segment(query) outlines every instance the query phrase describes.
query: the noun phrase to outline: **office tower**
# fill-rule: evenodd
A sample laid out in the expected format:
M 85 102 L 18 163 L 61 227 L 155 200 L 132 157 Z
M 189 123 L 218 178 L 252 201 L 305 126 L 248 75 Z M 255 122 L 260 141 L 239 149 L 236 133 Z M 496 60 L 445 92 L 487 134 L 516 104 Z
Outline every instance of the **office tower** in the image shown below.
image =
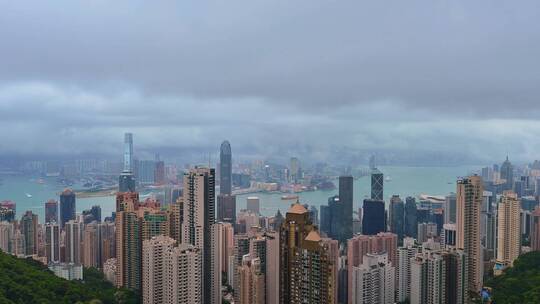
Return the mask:
M 383 173 L 378 170 L 379 169 L 373 169 L 371 173 L 371 199 L 374 200 L 384 201 L 384 195 L 383 191 L 384 179 Z
M 159 235 L 143 241 L 142 252 L 142 295 L 143 303 L 148 304 L 154 304 L 164 303 L 164 291 L 170 282 L 164 281 L 165 272 L 173 270 L 167 268 L 167 253 L 172 249 L 176 242 L 176 241 L 167 236 Z M 181 273 L 178 275 L 185 275 L 188 273 Z
M 130 133 L 125 133 L 124 138 L 124 167 L 122 172 L 119 178 L 119 192 L 135 192 L 135 180 L 133 174 L 133 135 Z
M 280 248 L 280 236 L 278 232 L 268 232 L 265 234 L 266 240 L 266 266 L 268 270 L 266 273 L 266 304 L 279 304 L 279 282 L 280 256 L 279 252 Z
M 416 238 L 417 236 L 417 207 L 416 203 L 415 198 L 411 197 L 406 197 L 405 210 L 404 231 L 404 235 L 409 237 Z
M 393 304 L 395 295 L 395 268 L 389 264 L 386 254 L 368 254 L 364 257 L 364 261 L 360 266 L 352 268 L 352 304 Z
M 519 256 L 521 249 L 520 215 L 520 204 L 516 194 L 511 191 L 505 191 L 498 206 L 498 222 L 497 245 L 497 263 L 505 265 L 513 265 L 514 260 Z
M 163 277 L 164 282 L 163 303 L 184 303 L 197 304 L 208 303 L 203 301 L 203 294 L 201 287 L 203 284 L 203 259 L 201 250 L 194 246 L 186 244 L 181 244 L 177 247 L 175 247 L 168 251 L 165 257 L 165 263 Z
M 505 181 L 504 182 L 503 190 L 512 190 L 513 188 L 513 181 L 514 183 L 513 176 L 513 166 L 510 162 L 507 156 L 505 161 L 503 163 L 500 168 L 500 178 Z
M 60 262 L 60 230 L 59 225 L 54 222 L 50 222 L 45 225 L 45 233 L 46 251 L 47 263 L 53 263 Z
M 217 198 L 217 204 L 216 208 L 217 210 L 217 220 L 223 222 L 236 223 L 236 196 L 227 194 L 219 194 Z
M 405 209 L 405 205 L 399 196 L 400 195 L 393 195 L 390 201 L 390 231 L 394 233 L 398 236 L 398 241 L 399 239 L 400 243 L 403 238 L 404 234 L 404 229 Z
M 71 220 L 75 220 L 76 204 L 76 197 L 74 192 L 70 189 L 65 189 L 60 196 L 60 228 L 63 229 L 66 223 Z
M 463 249 L 466 256 L 466 263 L 467 267 L 466 272 L 468 279 L 468 283 L 467 290 L 472 294 L 476 294 L 482 289 L 482 255 L 480 239 L 480 210 L 482 205 L 483 191 L 483 186 L 481 177 L 475 175 L 457 181 L 457 189 L 456 198 L 457 206 L 456 210 L 457 226 L 457 234 L 456 240 L 458 249 Z
M 353 204 L 353 192 L 354 180 L 352 176 L 339 176 L 339 201 L 341 205 L 341 226 L 340 232 L 337 238 L 339 242 L 346 242 L 346 240 L 352 237 L 352 226 Z
M 293 156 L 290 160 L 290 170 L 289 181 L 292 183 L 298 183 L 298 181 L 301 177 L 300 166 L 300 162 L 298 158 L 294 157 Z
M 137 178 L 137 182 L 141 185 L 150 185 L 155 183 L 156 173 L 156 162 L 152 160 L 141 160 L 137 162 L 137 169 L 138 167 L 136 178 Z
M 374 235 L 380 232 L 385 232 L 385 209 L 384 202 L 380 200 L 365 199 L 363 203 L 363 212 L 362 233 L 366 235 Z
M 38 248 L 38 216 L 30 211 L 26 211 L 26 212 L 21 219 L 20 225 L 21 227 L 21 231 L 24 236 L 25 244 L 25 255 L 28 256 L 37 254 Z
M 85 267 L 101 268 L 100 257 L 100 245 L 101 245 L 99 232 L 98 227 L 98 223 L 93 223 L 89 224 L 84 228 L 82 240 L 83 247 L 82 254 L 82 262 Z
M 157 185 L 163 185 L 166 183 L 165 172 L 165 166 L 164 161 L 158 160 L 156 160 L 155 164 L 154 179 L 154 183 Z
M 411 261 L 411 271 L 410 304 L 430 303 L 439 304 L 461 304 L 466 303 L 466 283 L 465 258 L 464 254 L 461 250 L 433 251 L 428 251 L 417 254 Z
M 285 221 L 282 225 L 280 232 L 280 301 L 281 304 L 289 303 L 293 304 L 310 303 L 334 303 L 334 287 L 333 285 L 335 281 L 333 267 L 337 267 L 332 263 L 327 245 L 323 242 L 316 228 L 311 223 L 307 210 L 301 204 L 297 203 L 291 206 L 286 215 Z
M 12 241 L 14 230 L 13 224 L 6 221 L 1 221 L 0 224 L 0 248 L 3 252 L 8 253 L 12 253 L 13 250 Z
M 421 251 L 421 247 L 416 245 L 414 239 L 410 238 L 404 238 L 404 246 L 397 248 L 397 260 L 396 279 L 397 283 L 396 290 L 396 296 L 397 302 L 403 303 L 410 298 L 411 271 L 410 268 L 411 264 L 411 260 L 415 255 Z
M 444 223 L 456 223 L 456 197 L 455 193 L 451 193 L 445 197 L 444 212 L 444 216 L 445 218 Z
M 239 296 L 239 304 L 265 303 L 265 277 L 262 271 L 261 262 L 259 258 L 256 258 L 249 255 L 245 255 L 242 261 L 242 265 L 238 267 L 239 287 L 240 285 Z
M 306 208 L 309 207 L 309 210 L 308 212 L 311 220 L 312 220 L 313 224 L 318 226 L 319 225 L 318 210 L 314 205 L 310 206 L 310 208 L 306 203 Z
M 141 278 L 141 269 L 142 235 L 141 226 L 137 210 L 139 208 L 138 193 L 117 193 L 117 208 L 115 221 L 116 231 L 116 260 L 117 258 L 116 282 L 117 286 L 136 290 L 140 290 Z
M 246 208 L 247 210 L 257 214 L 261 213 L 260 212 L 260 201 L 258 197 L 248 197 L 246 200 Z
M 531 223 L 530 246 L 532 251 L 540 251 L 540 207 L 538 207 L 532 212 L 531 217 L 532 217 L 531 222 Z
M 442 236 L 441 234 L 443 244 L 447 247 L 447 246 L 454 247 L 456 246 L 456 239 L 457 229 L 456 224 L 445 224 L 443 225 L 443 229 Z
M 215 170 L 207 168 L 195 168 L 184 174 L 184 191 L 183 196 L 184 220 L 182 224 L 182 232 L 183 244 L 189 244 L 198 248 L 202 251 L 203 281 L 202 291 L 204 303 L 216 303 L 212 293 L 212 284 L 216 279 L 216 275 L 220 277 L 221 273 L 217 270 L 212 269 L 212 232 L 215 219 Z
M 59 223 L 58 220 L 58 202 L 55 200 L 51 199 L 45 203 L 45 223 Z
M 418 225 L 417 234 L 417 238 L 419 243 L 421 244 L 427 241 L 429 240 L 427 239 L 433 238 L 438 236 L 437 229 L 437 225 L 434 223 L 419 223 Z
M 231 147 L 229 141 L 226 140 L 222 142 L 220 149 L 220 194 L 224 194 L 231 195 L 232 193 L 232 154 Z
M 81 256 L 81 245 L 83 233 L 83 223 L 73 220 L 71 220 L 66 223 L 64 228 L 65 232 L 65 260 L 67 263 L 80 264 L 82 263 Z

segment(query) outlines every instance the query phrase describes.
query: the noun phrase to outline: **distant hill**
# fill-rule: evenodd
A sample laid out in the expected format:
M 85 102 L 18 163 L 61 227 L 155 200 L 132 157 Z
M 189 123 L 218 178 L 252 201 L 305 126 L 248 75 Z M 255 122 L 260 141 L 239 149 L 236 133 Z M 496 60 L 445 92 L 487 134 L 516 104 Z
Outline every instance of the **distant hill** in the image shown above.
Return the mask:
M 513 267 L 508 269 L 501 275 L 487 282 L 486 285 L 493 288 L 492 298 L 495 304 L 516 303 L 522 304 L 533 303 L 540 303 L 540 252 L 530 252 L 519 257 L 515 262 Z
M 5 304 L 13 303 L 22 304 L 30 303 L 55 304 L 65 303 L 68 304 L 77 303 L 100 304 L 118 303 L 127 304 L 134 304 L 139 303 L 138 297 L 133 292 L 122 289 L 117 289 L 109 282 L 104 279 L 102 273 L 95 269 L 85 269 L 84 276 L 84 281 L 68 281 L 56 276 L 43 265 L 40 263 L 31 259 L 22 259 L 0 252 L 0 303 Z

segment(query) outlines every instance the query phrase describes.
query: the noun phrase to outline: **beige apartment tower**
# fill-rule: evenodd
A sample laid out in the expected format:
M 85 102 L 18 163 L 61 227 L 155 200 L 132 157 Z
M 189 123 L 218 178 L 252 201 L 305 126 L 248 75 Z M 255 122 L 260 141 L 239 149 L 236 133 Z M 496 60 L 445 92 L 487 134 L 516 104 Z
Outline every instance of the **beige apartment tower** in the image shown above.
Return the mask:
M 497 262 L 502 264 L 511 266 L 520 253 L 521 244 L 520 217 L 521 206 L 516 193 L 509 191 L 505 191 L 498 206 L 497 257 Z
M 457 181 L 456 206 L 457 234 L 456 238 L 457 248 L 463 249 L 466 257 L 466 272 L 468 280 L 468 285 L 466 290 L 471 294 L 476 294 L 481 290 L 483 283 L 482 279 L 483 275 L 482 267 L 482 254 L 480 238 L 480 218 L 483 195 L 483 183 L 480 176 L 475 175 L 461 179 Z

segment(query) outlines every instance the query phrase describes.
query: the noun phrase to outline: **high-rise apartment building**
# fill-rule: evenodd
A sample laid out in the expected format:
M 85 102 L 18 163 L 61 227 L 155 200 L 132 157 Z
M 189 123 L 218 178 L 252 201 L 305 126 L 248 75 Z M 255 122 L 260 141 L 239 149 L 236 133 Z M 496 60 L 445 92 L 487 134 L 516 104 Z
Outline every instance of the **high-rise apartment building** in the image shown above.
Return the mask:
M 82 262 L 85 267 L 101 268 L 100 257 L 100 237 L 98 227 L 98 223 L 94 222 L 85 226 L 83 233 L 82 242 L 83 245 L 82 254 L 83 257 Z
M 265 276 L 262 270 L 260 259 L 249 255 L 245 255 L 242 260 L 242 265 L 238 267 L 239 288 L 240 286 L 239 295 L 239 304 L 264 304 L 266 299 L 265 290 L 266 285 L 265 282 Z
M 75 220 L 76 204 L 76 197 L 74 192 L 70 189 L 65 189 L 60 196 L 60 228 L 63 229 L 65 224 L 66 223 L 71 220 Z
M 5 221 L 1 221 L 0 224 L 0 248 L 3 252 L 8 253 L 13 253 L 13 241 L 14 227 L 12 223 Z
M 391 304 L 395 303 L 394 299 L 395 295 L 395 267 L 389 264 L 387 256 L 384 252 L 383 254 L 366 254 L 361 265 L 353 267 L 351 276 L 352 280 L 352 290 L 351 294 L 352 298 L 351 304 Z
M 21 228 L 21 231 L 24 236 L 25 246 L 25 255 L 27 256 L 34 255 L 38 253 L 38 216 L 30 211 L 26 211 L 24 215 L 22 216 L 20 224 Z
M 212 286 L 220 283 L 221 272 L 217 269 L 213 269 L 214 266 L 212 253 L 213 243 L 212 237 L 215 220 L 215 170 L 208 168 L 195 168 L 184 174 L 183 210 L 182 237 L 182 244 L 189 244 L 199 248 L 202 252 L 203 280 L 202 292 L 204 303 L 219 303 L 222 299 L 215 299 Z
M 465 267 L 465 256 L 462 250 L 449 249 L 451 250 L 437 251 L 427 250 L 418 254 L 411 259 L 410 270 L 410 304 L 417 304 L 430 303 L 439 304 L 460 304 L 467 303 L 466 294 L 467 275 Z
M 382 172 L 377 169 L 373 169 L 371 173 L 371 199 L 374 200 L 384 201 L 384 177 Z
M 142 252 L 142 295 L 143 303 L 148 304 L 157 304 L 164 303 L 164 291 L 170 282 L 164 281 L 165 271 L 172 271 L 166 267 L 167 258 L 166 256 L 176 243 L 174 239 L 163 235 L 159 235 L 143 241 Z M 187 273 L 178 273 L 179 276 L 183 275 L 187 275 Z
M 353 267 L 359 267 L 364 261 L 365 255 L 369 254 L 382 253 L 386 254 L 388 258 L 388 262 L 392 264 L 392 266 L 396 266 L 397 258 L 397 244 L 398 242 L 397 235 L 392 233 L 386 233 L 382 232 L 375 235 L 357 235 L 347 241 L 347 256 L 348 278 L 347 282 L 348 290 L 348 303 L 352 303 L 352 288 L 353 290 L 352 279 Z
M 232 154 L 231 147 L 229 141 L 226 140 L 222 142 L 220 149 L 220 194 L 232 195 Z
M 45 225 L 45 241 L 46 251 L 47 263 L 53 263 L 60 262 L 60 228 L 58 224 L 54 222 L 50 222 Z
M 467 290 L 472 294 L 476 294 L 481 290 L 483 282 L 483 270 L 482 264 L 483 260 L 480 236 L 480 216 L 483 197 L 483 184 L 480 176 L 475 175 L 458 180 L 457 185 L 456 199 L 457 205 L 456 209 L 457 231 L 456 240 L 458 249 L 463 249 L 466 257 L 466 272 L 468 280 Z
M 165 256 L 164 270 L 163 277 L 164 282 L 163 303 L 182 303 L 199 304 L 208 303 L 203 301 L 203 294 L 201 288 L 203 284 L 203 264 L 202 253 L 200 249 L 194 246 L 186 244 L 182 244 L 171 249 Z
M 538 207 L 532 212 L 531 217 L 532 217 L 531 222 L 531 232 L 530 236 L 531 250 L 536 251 L 540 251 L 540 207 Z
M 513 265 L 514 260 L 518 257 L 521 251 L 520 210 L 521 212 L 520 202 L 514 192 L 510 191 L 505 191 L 498 205 L 498 216 L 497 251 L 496 259 L 498 263 L 505 265 Z
M 327 245 L 322 240 L 316 228 L 312 224 L 309 218 L 308 212 L 305 207 L 298 203 L 292 205 L 286 215 L 285 222 L 281 225 L 280 236 L 280 303 L 284 304 L 287 303 L 297 304 L 306 303 L 334 303 L 335 299 L 333 293 L 335 289 L 333 285 L 335 281 L 333 268 L 337 266 L 333 264 Z
M 83 223 L 75 220 L 71 220 L 66 223 L 64 228 L 65 232 L 65 260 L 67 263 L 80 264 L 82 263 L 81 255 L 81 245 L 83 234 Z
M 55 200 L 51 199 L 45 203 L 45 223 L 59 223 L 58 218 L 58 202 Z
M 115 221 L 116 231 L 116 258 L 117 262 L 116 273 L 116 282 L 117 286 L 124 287 L 131 289 L 140 290 L 141 278 L 141 267 L 142 235 L 140 219 L 137 212 L 139 206 L 138 197 L 138 193 L 117 193 L 117 208 Z
M 411 259 L 415 257 L 421 250 L 421 247 L 416 245 L 414 239 L 410 238 L 405 238 L 403 241 L 403 245 L 397 249 L 397 260 L 398 258 L 396 273 L 396 299 L 398 303 L 406 302 L 410 297 L 411 290 L 410 286 L 411 282 Z

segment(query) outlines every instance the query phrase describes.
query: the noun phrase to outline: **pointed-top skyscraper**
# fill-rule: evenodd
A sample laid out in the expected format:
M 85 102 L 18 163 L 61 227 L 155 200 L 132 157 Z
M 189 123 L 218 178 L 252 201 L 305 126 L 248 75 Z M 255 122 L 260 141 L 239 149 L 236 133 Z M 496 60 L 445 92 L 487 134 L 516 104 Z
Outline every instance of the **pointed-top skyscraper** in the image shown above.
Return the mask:
M 124 168 L 119 178 L 119 192 L 135 192 L 135 180 L 133 174 L 132 162 L 133 160 L 133 137 L 132 133 L 125 133 L 124 140 Z
M 220 149 L 220 194 L 226 194 L 231 195 L 231 191 L 232 187 L 231 183 L 232 175 L 232 156 L 230 142 L 226 140 L 222 142 Z

